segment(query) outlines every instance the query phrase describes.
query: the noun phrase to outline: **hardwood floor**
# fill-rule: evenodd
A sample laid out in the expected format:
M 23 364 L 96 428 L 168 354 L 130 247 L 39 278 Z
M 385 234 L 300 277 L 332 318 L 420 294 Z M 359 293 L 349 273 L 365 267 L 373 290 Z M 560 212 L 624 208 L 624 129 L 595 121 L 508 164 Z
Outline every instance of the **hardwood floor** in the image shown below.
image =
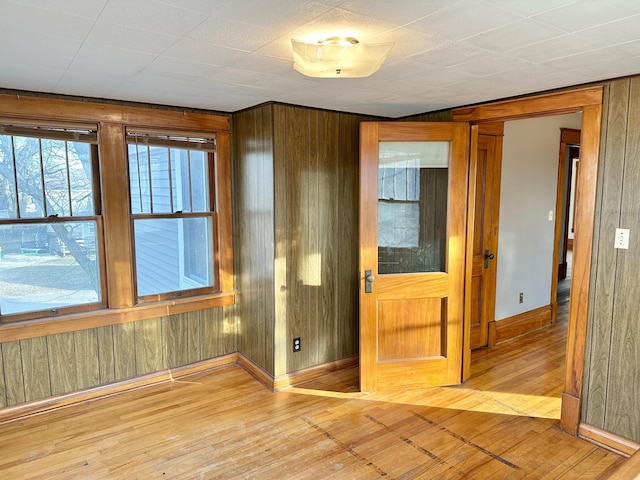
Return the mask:
M 543 353 L 539 347 L 563 330 L 538 332 L 490 351 L 475 353 L 472 378 L 463 386 L 384 394 L 369 394 L 357 392 L 357 368 L 273 394 L 237 365 L 187 377 L 189 381 L 178 381 L 137 390 L 0 425 L 0 479 L 364 479 L 380 478 L 409 479 L 522 479 L 592 479 L 623 460 L 619 456 L 559 431 L 556 409 L 545 405 L 559 393 L 554 381 L 560 361 L 555 350 Z
M 388 393 L 359 393 L 357 369 L 350 369 L 273 394 L 240 367 L 234 365 L 186 377 L 188 381 L 178 381 L 140 389 L 14 421 L 0 424 L 0 479 L 374 479 L 595 479 L 623 462 L 622 457 L 562 432 L 558 427 L 560 392 L 562 383 L 566 321 L 559 321 L 555 328 L 542 330 L 490 349 L 474 351 L 471 380 L 460 386 Z

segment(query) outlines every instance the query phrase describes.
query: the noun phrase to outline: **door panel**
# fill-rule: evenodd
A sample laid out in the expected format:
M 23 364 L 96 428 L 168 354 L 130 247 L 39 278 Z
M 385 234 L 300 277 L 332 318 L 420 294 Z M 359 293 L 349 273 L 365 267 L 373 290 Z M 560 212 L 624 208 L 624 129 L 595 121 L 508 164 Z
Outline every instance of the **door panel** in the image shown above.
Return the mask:
M 361 124 L 360 243 L 360 292 L 361 390 L 366 391 L 460 383 L 462 370 L 464 291 L 469 132 L 467 123 L 409 123 L 365 122 Z
M 475 209 L 473 235 L 473 250 L 471 292 L 470 341 L 471 350 L 488 345 L 488 325 L 495 317 L 495 294 L 497 269 L 499 208 L 502 150 L 502 123 L 491 126 L 491 134 L 478 134 L 476 153 L 476 169 L 475 173 L 476 187 Z

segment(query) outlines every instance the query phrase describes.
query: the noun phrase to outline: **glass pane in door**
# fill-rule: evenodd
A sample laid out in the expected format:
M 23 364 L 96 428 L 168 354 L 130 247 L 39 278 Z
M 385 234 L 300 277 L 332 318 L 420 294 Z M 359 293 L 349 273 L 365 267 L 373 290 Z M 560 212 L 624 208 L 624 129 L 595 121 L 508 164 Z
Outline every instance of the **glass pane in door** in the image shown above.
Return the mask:
M 430 272 L 446 272 L 448 175 L 449 159 L 449 142 L 380 142 L 379 147 L 378 188 L 378 274 Z

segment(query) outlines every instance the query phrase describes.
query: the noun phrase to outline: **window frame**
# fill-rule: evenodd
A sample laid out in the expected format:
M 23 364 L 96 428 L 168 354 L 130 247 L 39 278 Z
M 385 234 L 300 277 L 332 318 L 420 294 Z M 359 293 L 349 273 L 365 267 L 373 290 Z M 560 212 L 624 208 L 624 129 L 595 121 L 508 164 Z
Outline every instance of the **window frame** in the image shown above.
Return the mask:
M 103 260 L 101 267 L 102 308 L 86 311 L 61 312 L 57 315 L 25 316 L 7 321 L 7 317 L 0 317 L 0 343 L 39 336 L 92 328 L 234 304 L 236 292 L 233 283 L 233 265 L 230 144 L 230 116 L 168 107 L 143 107 L 122 102 L 98 102 L 33 96 L 21 94 L 0 94 L 0 123 L 8 119 L 46 124 L 54 126 L 60 123 L 90 123 L 98 126 L 98 154 L 94 159 L 94 182 L 99 182 L 98 196 L 94 194 L 95 210 L 98 218 L 97 227 L 103 235 L 98 241 L 98 254 Z M 211 180 L 215 185 L 211 194 L 215 196 L 217 226 L 214 230 L 213 246 L 218 265 L 218 291 L 188 297 L 139 301 L 135 289 L 132 221 L 129 194 L 128 158 L 126 142 L 126 129 L 138 127 L 157 129 L 172 133 L 193 132 L 205 137 L 213 135 L 216 139 L 214 171 L 210 172 Z
M 127 126 L 128 173 L 130 178 L 131 167 L 130 146 L 135 144 L 137 156 L 140 148 L 147 148 L 148 173 L 149 205 L 139 212 L 130 211 L 131 227 L 134 236 L 132 243 L 134 258 L 134 270 L 136 281 L 136 294 L 139 302 L 157 301 L 219 292 L 219 266 L 216 241 L 218 228 L 215 179 L 216 161 L 215 135 L 210 135 L 211 138 L 202 138 L 202 132 L 182 132 L 167 130 L 157 131 Z M 156 293 L 142 294 L 138 291 L 137 248 L 135 241 L 135 220 L 170 220 L 179 219 L 186 220 L 191 218 L 207 218 L 210 223 L 209 235 L 211 240 L 211 254 L 213 286 L 196 286 L 196 280 L 190 279 L 185 273 L 183 262 L 180 262 L 179 283 L 186 279 L 192 282 L 194 286 Z M 175 149 L 190 152 L 201 150 L 205 154 L 207 177 L 206 210 L 193 211 L 193 205 L 185 212 L 173 203 L 174 195 L 178 199 L 178 191 L 173 192 L 174 182 L 177 191 L 181 185 L 171 173 L 171 153 Z M 151 166 L 150 147 L 168 149 L 168 186 L 169 210 L 154 211 L 153 176 Z M 177 233 L 181 244 L 186 243 L 182 224 Z M 140 192 L 141 203 L 142 205 L 142 192 Z

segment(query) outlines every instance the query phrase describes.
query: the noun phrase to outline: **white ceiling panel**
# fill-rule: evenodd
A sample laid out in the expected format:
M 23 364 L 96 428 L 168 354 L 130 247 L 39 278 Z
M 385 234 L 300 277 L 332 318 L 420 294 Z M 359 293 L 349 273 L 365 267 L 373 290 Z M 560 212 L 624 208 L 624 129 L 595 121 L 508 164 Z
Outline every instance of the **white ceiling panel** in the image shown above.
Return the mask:
M 136 101 L 231 112 L 265 102 L 274 101 L 374 115 L 398 117 L 633 74 L 640 74 L 640 0 L 181 0 L 0 0 L 0 88 Z M 383 67 L 368 79 L 313 79 L 294 71 L 290 38 L 322 39 L 335 34 L 350 34 L 365 43 L 395 43 Z

